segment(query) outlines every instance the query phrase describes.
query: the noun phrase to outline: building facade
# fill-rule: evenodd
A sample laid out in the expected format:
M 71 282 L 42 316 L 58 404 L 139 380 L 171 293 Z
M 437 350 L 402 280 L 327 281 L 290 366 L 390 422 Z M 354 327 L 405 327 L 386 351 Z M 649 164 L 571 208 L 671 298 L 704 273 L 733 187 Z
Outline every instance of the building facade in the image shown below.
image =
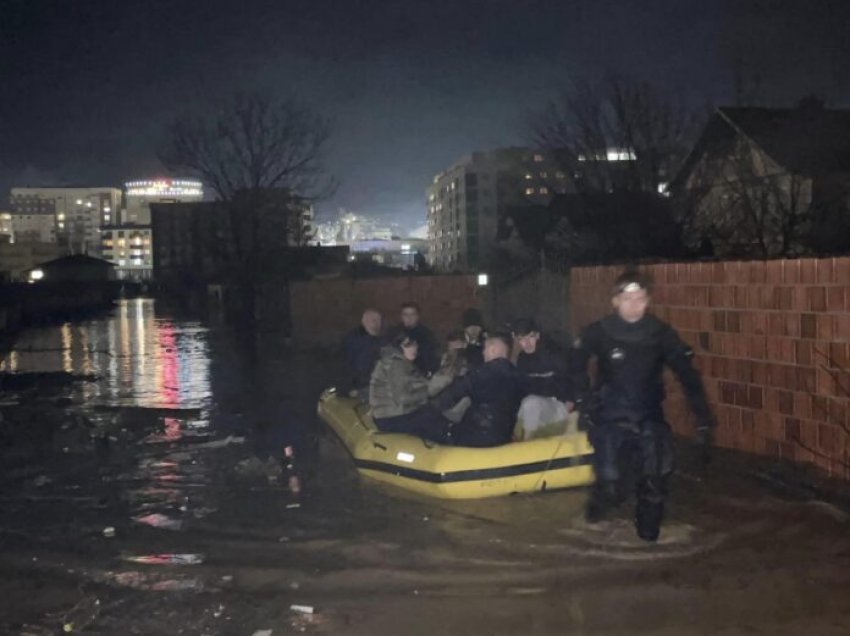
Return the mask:
M 201 201 L 203 197 L 203 187 L 200 181 L 189 179 L 162 179 L 137 180 L 125 183 L 125 207 L 122 213 L 120 221 L 121 225 L 132 225 L 151 226 L 151 203 L 168 203 Z
M 101 228 L 114 222 L 123 198 L 120 189 L 107 187 L 16 187 L 11 190 L 12 226 L 16 242 L 34 241 L 58 243 L 72 253 L 99 255 L 101 251 Z
M 102 258 L 113 263 L 115 267 L 116 277 L 120 279 L 147 280 L 152 277 L 153 269 L 153 255 L 152 232 L 150 227 L 134 226 L 107 226 L 102 229 Z
M 572 191 L 571 181 L 547 153 L 526 148 L 504 148 L 483 152 L 475 152 L 434 177 L 432 184 L 426 191 L 427 221 L 429 247 L 428 261 L 438 272 L 474 271 L 487 266 L 501 215 L 511 206 L 545 205 L 554 195 Z

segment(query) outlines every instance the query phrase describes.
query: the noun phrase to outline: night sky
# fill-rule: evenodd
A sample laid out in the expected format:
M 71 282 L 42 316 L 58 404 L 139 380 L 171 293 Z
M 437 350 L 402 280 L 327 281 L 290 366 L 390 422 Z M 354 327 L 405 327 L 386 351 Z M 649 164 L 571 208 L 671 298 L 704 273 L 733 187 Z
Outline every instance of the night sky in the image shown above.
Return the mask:
M 790 105 L 805 94 L 816 93 L 836 107 L 850 102 L 850 1 L 824 1 L 577 1 L 489 0 L 483 1 L 243 0 L 0 0 L 0 193 L 15 184 L 77 183 L 103 186 L 161 172 L 153 150 L 165 122 L 198 103 L 238 89 L 274 89 L 296 94 L 333 120 L 334 133 L 327 166 L 341 184 L 335 195 L 317 207 L 326 216 L 340 207 L 396 219 L 410 226 L 424 220 L 424 190 L 433 175 L 470 151 L 527 142 L 523 117 L 573 79 L 598 77 L 611 70 L 652 81 L 686 96 L 695 104 L 732 102 L 734 60 L 758 81 L 761 104 Z

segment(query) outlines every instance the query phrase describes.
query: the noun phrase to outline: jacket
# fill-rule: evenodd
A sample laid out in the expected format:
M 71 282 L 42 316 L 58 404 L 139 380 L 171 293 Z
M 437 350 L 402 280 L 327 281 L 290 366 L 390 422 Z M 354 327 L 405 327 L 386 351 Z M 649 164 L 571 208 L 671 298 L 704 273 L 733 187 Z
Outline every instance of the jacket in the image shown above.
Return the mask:
M 464 397 L 470 397 L 471 403 L 456 429 L 457 444 L 476 446 L 493 446 L 507 443 L 511 440 L 520 403 L 526 393 L 525 378 L 507 358 L 498 358 L 485 363 L 453 381 L 451 385 L 435 398 L 434 402 L 438 409 L 445 410 L 453 406 Z
M 369 385 L 371 375 L 379 356 L 383 341 L 381 337 L 370 334 L 361 326 L 351 331 L 345 338 L 343 346 L 353 388 L 362 388 Z
M 668 324 L 649 314 L 634 323 L 625 322 L 615 313 L 587 326 L 575 344 L 573 359 L 573 376 L 577 387 L 593 401 L 593 415 L 601 421 L 624 421 L 639 422 L 647 420 L 663 421 L 662 405 L 665 395 L 662 375 L 664 366 L 668 366 L 678 378 L 691 408 L 696 416 L 698 428 L 704 429 L 712 426 L 712 416 L 705 395 L 701 379 L 691 363 L 692 351 Z M 591 355 L 597 358 L 597 378 L 592 388 L 587 373 L 587 365 Z
M 402 352 L 395 347 L 387 346 L 381 350 L 381 356 L 371 376 L 369 400 L 373 417 L 377 419 L 395 417 L 413 412 L 428 403 L 428 381 L 411 361 L 405 358 Z
M 517 368 L 526 376 L 527 389 L 529 394 L 547 397 L 553 397 L 561 402 L 574 401 L 575 397 L 569 373 L 566 355 L 565 355 L 540 341 L 534 353 L 530 354 L 520 351 L 516 364 Z

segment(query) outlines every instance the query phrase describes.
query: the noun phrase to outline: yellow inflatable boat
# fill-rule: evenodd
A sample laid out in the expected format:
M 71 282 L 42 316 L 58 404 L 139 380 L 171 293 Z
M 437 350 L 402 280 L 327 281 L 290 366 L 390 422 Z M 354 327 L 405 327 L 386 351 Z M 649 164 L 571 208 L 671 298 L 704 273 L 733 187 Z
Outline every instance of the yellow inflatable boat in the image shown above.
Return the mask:
M 336 433 L 353 457 L 358 471 L 364 476 L 425 495 L 449 499 L 470 499 L 581 486 L 592 483 L 594 477 L 591 465 L 592 449 L 585 433 L 579 432 L 523 441 L 492 448 L 469 448 L 438 445 L 411 435 L 379 432 L 368 413 L 368 407 L 354 399 L 338 395 L 332 388 L 321 396 L 318 406 L 318 414 Z

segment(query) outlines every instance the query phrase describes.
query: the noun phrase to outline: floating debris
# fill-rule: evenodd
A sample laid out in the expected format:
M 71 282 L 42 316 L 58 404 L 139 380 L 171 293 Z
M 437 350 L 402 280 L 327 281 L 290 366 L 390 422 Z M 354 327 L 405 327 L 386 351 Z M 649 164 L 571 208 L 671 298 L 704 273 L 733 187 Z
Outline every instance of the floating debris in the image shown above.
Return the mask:
M 150 565 L 196 565 L 204 562 L 204 557 L 200 554 L 160 554 L 156 555 L 130 555 L 122 557 L 123 560 L 129 562 Z
M 179 519 L 175 519 L 159 513 L 151 513 L 151 514 L 134 517 L 133 520 L 138 523 L 161 529 L 176 531 L 181 530 L 183 526 L 183 521 Z

